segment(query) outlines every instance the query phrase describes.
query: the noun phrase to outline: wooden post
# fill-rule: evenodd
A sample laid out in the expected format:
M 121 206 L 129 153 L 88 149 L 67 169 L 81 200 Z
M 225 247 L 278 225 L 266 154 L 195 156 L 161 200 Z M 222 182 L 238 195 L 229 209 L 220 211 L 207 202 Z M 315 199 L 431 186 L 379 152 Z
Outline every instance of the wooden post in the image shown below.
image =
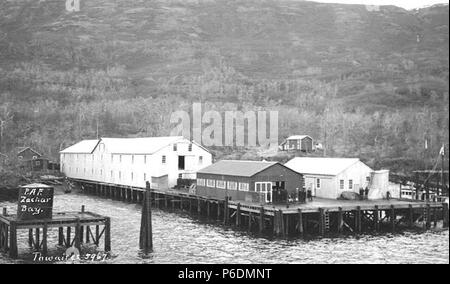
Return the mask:
M 229 223 L 229 212 L 228 201 L 228 197 L 226 197 L 224 203 L 224 225 L 228 225 Z
M 252 224 L 252 219 L 251 221 L 252 217 L 252 213 L 250 211 L 248 214 L 248 232 L 251 232 Z
M 433 214 L 434 223 L 433 225 L 435 229 L 437 226 L 438 218 L 437 209 L 435 206 L 433 209 Z
M 7 208 L 3 208 L 3 216 L 8 216 L 7 212 Z
M 105 252 L 110 252 L 111 250 L 111 220 L 108 216 L 105 221 L 105 249 L 104 247 Z
M 28 232 L 28 243 L 30 248 L 34 247 L 33 246 L 33 242 L 34 238 L 33 235 L 33 229 L 29 229 Z
M 289 220 L 290 216 L 291 215 L 287 214 L 284 216 L 286 217 L 285 224 L 285 236 L 289 236 L 289 232 L 290 230 L 289 226 L 290 224 Z
M 147 180 L 146 184 L 146 188 L 144 200 L 144 205 L 142 211 L 141 223 L 140 242 L 140 249 L 144 250 L 145 253 L 150 253 L 153 249 L 153 243 L 152 226 L 151 203 L 151 193 L 150 184 Z M 105 236 L 105 243 L 106 241 L 106 234 Z M 105 246 L 106 248 L 106 243 Z
M 48 251 L 48 225 L 45 221 L 43 228 L 43 235 L 42 248 L 42 252 L 44 256 L 46 256 Z
M 207 220 L 210 221 L 210 200 L 208 200 L 206 201 L 207 211 Z
M 284 215 L 281 209 L 278 211 L 279 217 L 279 222 L 280 228 L 279 226 L 279 231 L 284 239 L 285 235 L 286 237 L 285 232 Z
M 66 238 L 66 246 L 69 247 L 71 246 L 71 227 L 67 227 Z
M 414 224 L 414 210 L 412 205 L 410 204 L 408 207 L 408 226 L 409 228 L 413 228 Z
M 325 235 L 325 231 L 324 216 L 324 210 L 323 208 L 319 208 L 319 220 L 318 218 L 319 224 L 319 232 L 320 236 L 324 236 Z
M 9 248 L 9 257 L 14 259 L 18 257 L 17 238 L 17 226 L 15 221 L 14 221 L 10 223 L 10 234 L 9 239 L 10 243 Z
M 443 228 L 448 228 L 449 226 L 449 205 L 446 203 L 444 203 L 442 204 L 443 208 Z
M 63 227 L 59 227 L 58 230 L 58 244 L 59 246 L 63 246 L 64 244 L 64 230 L 63 232 L 64 228 Z
M 75 236 L 74 245 L 79 251 L 81 247 L 80 243 L 81 245 L 80 239 L 81 241 L 81 229 L 80 220 L 78 217 L 76 220 L 75 232 Z
M 396 216 L 395 209 L 394 205 L 391 205 L 390 215 L 391 225 L 391 230 L 393 234 L 395 231 L 395 226 Z
M 304 227 L 303 222 L 303 218 L 302 209 L 299 208 L 298 211 L 298 220 L 299 218 L 298 225 L 298 232 L 300 236 L 303 236 L 303 228 L 304 230 L 303 225 Z
M 236 227 L 239 228 L 241 224 L 241 204 L 239 203 L 237 204 L 236 215 Z
M 217 201 L 217 221 L 221 220 L 220 219 L 220 203 L 221 202 Z
M 35 249 L 38 250 L 40 249 L 40 228 L 36 228 L 35 231 Z
M 355 223 L 356 231 L 357 233 L 361 233 L 362 229 L 361 222 L 362 213 L 361 215 L 361 207 L 359 206 L 357 206 L 357 208 L 355 212 L 356 224 Z
M 197 199 L 197 210 L 198 216 L 200 219 L 201 215 L 201 200 L 199 199 Z
M 95 243 L 98 248 L 100 241 L 100 229 L 99 225 L 96 225 L 95 230 Z
M 262 206 L 260 207 L 259 222 L 259 233 L 262 234 L 264 230 L 264 207 Z
M 375 204 L 373 213 L 374 215 L 374 226 L 375 232 L 378 232 L 380 228 L 379 218 L 380 216 L 379 210 L 379 206 Z
M 337 225 L 337 231 L 340 235 L 343 231 L 343 223 L 344 225 L 343 218 L 343 214 L 342 207 L 340 207 L 338 208 Z
M 426 205 L 426 216 L 427 214 L 426 223 L 426 228 L 428 231 L 431 227 L 431 207 L 429 203 L 427 204 Z
M 86 226 L 86 243 L 90 243 L 91 231 L 90 226 Z

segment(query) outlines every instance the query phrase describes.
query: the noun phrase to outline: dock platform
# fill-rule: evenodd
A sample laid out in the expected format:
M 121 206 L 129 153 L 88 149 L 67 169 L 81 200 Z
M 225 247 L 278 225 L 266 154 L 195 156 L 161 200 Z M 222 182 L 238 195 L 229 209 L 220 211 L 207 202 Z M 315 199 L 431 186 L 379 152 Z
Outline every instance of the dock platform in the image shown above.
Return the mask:
M 278 204 L 263 204 L 201 196 L 181 190 L 163 190 L 153 189 L 151 193 L 152 206 L 171 211 L 186 212 L 192 216 L 216 222 L 242 230 L 279 237 L 313 235 L 325 236 L 331 234 L 351 233 L 355 234 L 377 232 L 395 232 L 405 228 L 422 228 L 426 230 L 436 227 L 442 221 L 442 228 L 448 228 L 449 211 L 447 203 L 428 202 L 402 199 L 378 200 L 337 200 L 314 198 L 312 202 L 302 203 Z M 105 184 L 82 180 L 75 180 L 82 189 L 83 193 L 133 203 L 142 203 L 144 194 L 145 188 L 126 187 L 118 185 Z
M 28 243 L 30 247 L 38 251 L 41 251 L 43 255 L 47 255 L 48 245 L 48 236 L 52 229 L 58 228 L 58 245 L 63 246 L 67 248 L 72 247 L 79 249 L 82 243 L 89 243 L 91 240 L 98 247 L 103 236 L 104 240 L 104 248 L 105 252 L 111 251 L 111 222 L 109 217 L 99 215 L 92 212 L 85 211 L 84 205 L 79 212 L 68 212 L 54 213 L 52 219 L 32 220 L 18 220 L 16 214 L 8 214 L 5 208 L 0 216 L 0 250 L 4 252 L 8 252 L 11 258 L 18 258 L 17 234 L 19 230 L 28 230 Z M 90 229 L 95 227 L 95 232 Z M 72 227 L 74 232 L 72 237 Z

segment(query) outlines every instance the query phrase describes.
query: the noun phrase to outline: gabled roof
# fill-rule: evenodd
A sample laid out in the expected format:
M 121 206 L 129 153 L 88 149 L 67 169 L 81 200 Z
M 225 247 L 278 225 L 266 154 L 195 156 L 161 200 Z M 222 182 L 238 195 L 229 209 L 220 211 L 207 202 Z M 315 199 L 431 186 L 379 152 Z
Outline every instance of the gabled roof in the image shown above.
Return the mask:
M 225 175 L 232 176 L 251 177 L 260 172 L 278 163 L 277 162 L 255 161 L 233 160 L 222 160 L 217 162 L 198 171 L 198 173 L 209 174 Z
M 167 137 L 159 137 L 137 138 L 102 138 L 99 144 L 103 142 L 110 153 L 121 154 L 152 154 L 169 145 L 184 139 L 184 137 L 180 136 L 171 136 Z
M 61 151 L 60 152 L 60 153 L 83 154 L 91 154 L 99 142 L 101 140 L 95 139 L 97 140 L 84 140 L 77 143 Z
M 361 161 L 357 158 L 326 158 L 300 157 L 296 157 L 287 162 L 285 166 L 297 172 L 304 174 L 311 174 L 320 175 L 335 176 L 342 172 L 351 166 Z
M 285 140 L 301 140 L 305 138 L 311 138 L 312 140 L 312 137 L 308 135 L 294 135 L 289 137 Z
M 17 153 L 17 155 L 21 154 L 23 152 L 28 149 L 40 156 L 42 156 L 42 154 L 41 154 L 35 150 L 30 147 L 21 147 Z
M 61 153 L 92 153 L 100 143 L 104 143 L 109 152 L 115 154 L 152 154 L 171 144 L 184 140 L 189 141 L 182 136 L 170 136 L 166 137 L 158 137 L 136 138 L 102 138 L 98 140 L 84 140 L 60 152 Z M 209 151 L 194 141 L 190 141 L 207 151 Z

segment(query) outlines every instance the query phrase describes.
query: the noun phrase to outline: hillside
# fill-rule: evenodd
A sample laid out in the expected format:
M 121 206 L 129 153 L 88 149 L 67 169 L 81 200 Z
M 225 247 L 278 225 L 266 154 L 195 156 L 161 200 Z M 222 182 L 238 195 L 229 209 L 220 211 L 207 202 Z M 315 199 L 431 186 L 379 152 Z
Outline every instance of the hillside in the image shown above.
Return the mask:
M 14 121 L 9 124 L 2 147 L 10 150 L 17 146 L 32 144 L 54 157 L 59 149 L 77 140 L 94 136 L 98 125 L 101 136 L 132 136 L 168 134 L 170 112 L 180 109 L 188 109 L 193 101 L 204 101 L 213 109 L 226 109 L 225 103 L 235 103 L 239 109 L 263 108 L 280 110 L 280 139 L 291 133 L 308 133 L 327 144 L 329 153 L 336 155 L 360 156 L 375 165 L 387 160 L 401 160 L 403 165 L 416 161 L 422 162 L 438 150 L 443 141 L 448 144 L 449 8 L 442 5 L 411 11 L 392 6 L 347 5 L 292 1 L 158 0 L 81 0 L 81 12 L 66 13 L 63 1 L 0 0 L 0 103 L 14 115 Z M 425 151 L 423 147 L 425 138 L 431 147 Z

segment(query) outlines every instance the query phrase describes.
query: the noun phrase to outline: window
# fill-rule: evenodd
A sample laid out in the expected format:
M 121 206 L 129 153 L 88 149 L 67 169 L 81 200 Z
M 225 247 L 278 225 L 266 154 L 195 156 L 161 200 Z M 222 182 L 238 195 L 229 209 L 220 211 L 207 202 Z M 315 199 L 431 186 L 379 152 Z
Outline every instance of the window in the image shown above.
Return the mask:
M 207 179 L 206 183 L 207 185 L 207 187 L 215 188 L 215 180 Z
M 114 156 L 115 155 L 111 154 L 111 163 L 115 162 L 114 161 Z
M 197 181 L 197 185 L 200 186 L 205 186 L 205 179 L 198 178 Z
M 199 164 L 202 165 L 203 163 L 203 156 L 199 156 Z
M 18 156 L 19 161 L 20 160 L 23 160 L 23 156 Z
M 147 181 L 147 175 L 148 174 L 144 173 L 144 181 Z
M 228 180 L 227 187 L 229 190 L 237 190 L 237 182 L 229 181 Z
M 239 183 L 239 191 L 249 191 L 249 184 L 247 183 Z
M 226 182 L 222 180 L 217 180 L 216 185 L 217 183 L 217 188 L 224 189 L 226 189 Z
M 121 179 L 121 171 L 119 171 L 119 179 Z
M 349 180 L 349 185 L 348 183 L 349 189 L 353 189 L 353 180 Z
M 179 179 L 182 179 L 183 177 L 184 176 L 180 173 L 178 176 Z
M 101 168 L 100 173 L 101 177 L 103 174 L 103 170 Z
M 35 160 L 37 159 L 37 156 L 33 156 L 32 159 Z
M 345 186 L 345 184 L 344 180 L 340 180 L 340 189 L 343 190 Z
M 366 178 L 366 182 L 368 182 L 369 184 L 370 180 L 370 176 L 367 176 Z
M 144 164 L 148 163 L 147 162 L 147 157 L 148 156 L 144 155 Z
M 316 179 L 316 188 L 319 189 L 321 188 L 321 180 L 320 179 Z
M 119 162 L 122 162 L 122 155 L 119 155 Z
M 192 152 L 192 151 L 193 146 L 191 142 L 188 147 L 188 151 L 191 152 Z
M 135 157 L 136 156 L 132 155 L 132 164 L 134 164 Z
M 111 178 L 113 178 L 113 171 L 110 172 Z
M 174 144 L 173 147 L 173 151 L 177 151 L 177 144 Z
M 166 157 L 164 154 L 162 157 L 162 164 L 166 164 Z
M 36 161 L 36 166 L 40 166 L 41 165 L 40 161 Z
M 134 178 L 134 173 L 132 171 L 131 175 L 131 179 L 133 182 Z

